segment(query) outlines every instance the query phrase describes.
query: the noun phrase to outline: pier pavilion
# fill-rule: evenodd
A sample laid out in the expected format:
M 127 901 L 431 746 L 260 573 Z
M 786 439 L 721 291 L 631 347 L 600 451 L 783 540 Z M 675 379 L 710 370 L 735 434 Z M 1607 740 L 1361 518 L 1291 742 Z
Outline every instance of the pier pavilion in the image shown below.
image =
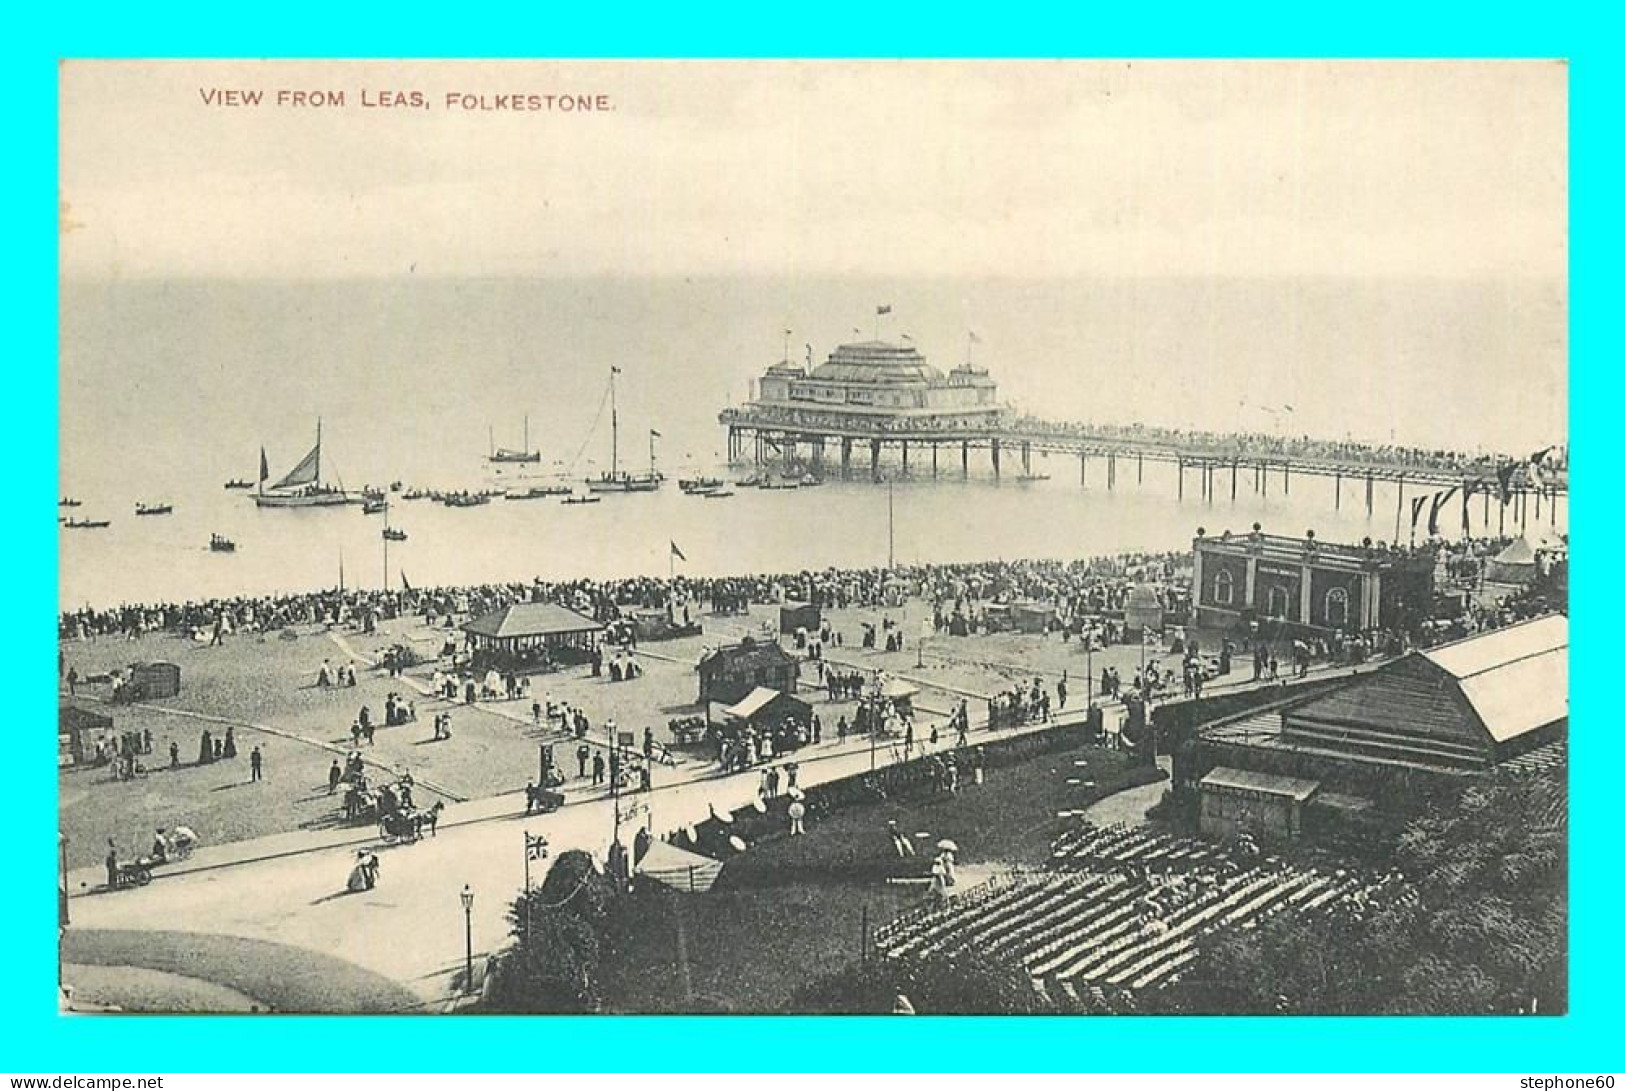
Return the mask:
M 717 419 L 726 428 L 728 462 L 780 466 L 789 471 L 853 477 L 854 447 L 871 480 L 880 480 L 883 460 L 904 476 L 940 476 L 944 454 L 958 456 L 960 477 L 970 476 L 972 451 L 987 451 L 994 477 L 1001 477 L 1012 454 L 1023 478 L 1048 477 L 1033 472 L 1033 455 L 1077 458 L 1079 486 L 1089 487 L 1091 459 L 1097 468 L 1096 482 L 1115 490 L 1120 469 L 1132 470 L 1135 484 L 1143 484 L 1146 462 L 1176 467 L 1178 496 L 1195 487 L 1203 503 L 1215 503 L 1226 488 L 1232 501 L 1244 483 L 1261 496 L 1275 488 L 1290 495 L 1295 476 L 1332 482 L 1334 510 L 1362 493 L 1366 514 L 1374 514 L 1378 484 L 1394 487 L 1395 541 L 1400 540 L 1408 501 L 1423 492 L 1457 487 L 1462 507 L 1480 502 L 1486 526 L 1499 491 L 1498 533 L 1524 533 L 1531 521 L 1556 523 L 1557 503 L 1568 494 L 1566 475 L 1533 474 L 1532 465 L 1503 456 L 1437 456 L 1388 446 L 1210 433 L 1132 425 L 1102 425 L 1048 421 L 1014 413 L 998 402 L 998 385 L 986 369 L 968 362 L 945 373 L 929 364 L 912 345 L 876 340 L 839 345 L 821 365 L 777 362 L 756 380 L 756 395 L 745 405 L 722 410 Z M 1502 471 L 1508 475 L 1503 491 L 1496 483 Z

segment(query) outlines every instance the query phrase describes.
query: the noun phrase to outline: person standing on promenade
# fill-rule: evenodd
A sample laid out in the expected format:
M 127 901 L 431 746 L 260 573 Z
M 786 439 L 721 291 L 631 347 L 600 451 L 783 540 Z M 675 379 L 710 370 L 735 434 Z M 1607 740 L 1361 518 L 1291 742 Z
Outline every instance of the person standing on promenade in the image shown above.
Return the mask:
M 263 780 L 262 771 L 263 760 L 259 746 L 255 746 L 252 750 L 250 755 L 251 777 L 251 782 L 257 782 Z

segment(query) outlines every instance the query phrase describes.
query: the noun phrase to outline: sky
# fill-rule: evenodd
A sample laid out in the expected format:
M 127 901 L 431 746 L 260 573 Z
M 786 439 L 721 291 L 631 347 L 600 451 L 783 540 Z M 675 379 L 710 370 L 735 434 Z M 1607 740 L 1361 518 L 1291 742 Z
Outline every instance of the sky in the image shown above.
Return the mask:
M 783 328 L 822 355 L 892 303 L 886 337 L 908 333 L 933 362 L 952 367 L 974 328 L 1004 397 L 1039 414 L 1511 451 L 1565 441 L 1567 426 L 1567 67 L 1559 62 L 215 62 L 67 61 L 61 66 L 60 263 L 65 284 L 126 286 L 129 291 L 64 293 L 64 389 L 87 436 L 111 427 L 88 393 L 129 366 L 215 368 L 235 383 L 318 365 L 351 373 L 387 357 L 435 382 L 444 359 L 459 359 L 502 391 L 505 360 L 553 359 L 544 388 L 567 386 L 557 368 L 600 370 L 635 343 L 655 402 L 695 395 L 709 411 L 779 357 Z M 592 111 L 464 109 L 503 96 L 587 96 Z M 244 295 L 227 287 L 302 284 L 298 293 Z M 296 105 L 294 95 L 343 94 L 342 106 Z M 225 92 L 260 94 L 260 105 L 218 106 Z M 282 408 L 304 420 L 313 410 L 290 392 Z M 195 330 L 219 328 L 227 340 L 198 345 Z M 174 377 L 189 391 L 209 386 L 191 372 Z
M 1559 62 L 1072 62 L 254 63 L 73 61 L 61 68 L 63 267 L 65 276 L 209 277 L 790 275 L 931 277 L 1294 276 L 1563 279 L 1567 260 L 1567 68 Z M 608 111 L 518 113 L 446 109 L 448 92 L 604 95 Z M 344 91 L 343 108 L 275 106 L 277 91 Z M 265 92 L 268 106 L 206 106 L 204 92 L 226 88 Z M 417 90 L 428 108 L 365 108 L 360 96 Z

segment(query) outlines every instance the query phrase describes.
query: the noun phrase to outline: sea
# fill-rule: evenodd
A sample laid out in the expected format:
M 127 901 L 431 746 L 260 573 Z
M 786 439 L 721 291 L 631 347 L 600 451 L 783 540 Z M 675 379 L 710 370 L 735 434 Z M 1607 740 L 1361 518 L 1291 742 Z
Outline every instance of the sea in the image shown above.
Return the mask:
M 59 491 L 82 502 L 58 513 L 112 521 L 107 529 L 59 529 L 61 608 L 364 587 L 678 573 L 701 575 L 1003 558 L 1070 558 L 1186 547 L 1198 529 L 1315 534 L 1326 542 L 1408 539 L 1409 512 L 1392 485 L 1378 483 L 1369 517 L 1362 482 L 1344 481 L 1338 507 L 1331 478 L 1273 476 L 1264 495 L 1243 470 L 1232 502 L 1228 473 L 1215 474 L 1215 499 L 1203 501 L 1197 473 L 1187 472 L 1182 500 L 1174 466 L 1119 460 L 1115 489 L 1107 489 L 1105 463 L 1035 455 L 1033 468 L 1049 480 L 1017 482 L 1014 456 L 996 483 L 985 451 L 972 451 L 971 477 L 960 480 L 958 450 L 943 449 L 935 481 L 925 451 L 887 485 L 858 480 L 706 500 L 678 492 L 677 477 L 746 475 L 724 465 L 719 410 L 748 400 L 751 380 L 778 359 L 819 362 L 841 341 L 906 338 L 944 371 L 967 358 L 988 369 L 1017 409 L 1050 418 L 1272 431 L 1516 452 L 1566 440 L 1566 290 L 1550 282 L 1118 281 L 879 282 L 854 279 L 348 279 L 316 275 L 303 281 L 68 280 L 62 284 Z M 257 479 L 262 446 L 274 480 L 306 454 L 321 427 L 324 479 L 354 490 L 364 485 L 450 490 L 575 483 L 610 468 L 608 380 L 612 365 L 617 375 L 620 466 L 642 471 L 653 453 L 669 484 L 657 494 L 606 495 L 600 504 L 563 506 L 554 498 L 455 509 L 394 497 L 387 517 L 409 540 L 383 544 L 384 517 L 358 508 L 260 509 L 227 479 Z M 526 420 L 540 466 L 490 465 L 490 446 L 521 447 Z M 1468 507 L 1472 535 L 1517 529 L 1476 497 Z M 1447 537 L 1461 534 L 1461 505 L 1453 502 L 1440 521 Z M 173 504 L 173 515 L 136 517 L 137 502 Z M 236 553 L 210 552 L 211 533 L 235 540 Z M 1540 522 L 1566 531 L 1566 501 L 1553 520 L 1543 507 Z

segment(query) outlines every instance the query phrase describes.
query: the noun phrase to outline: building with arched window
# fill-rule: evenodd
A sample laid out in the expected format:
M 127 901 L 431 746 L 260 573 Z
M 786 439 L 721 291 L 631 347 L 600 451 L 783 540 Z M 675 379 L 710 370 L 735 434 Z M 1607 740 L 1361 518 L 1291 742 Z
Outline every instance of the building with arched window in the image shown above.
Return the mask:
M 1255 532 L 1242 535 L 1200 536 L 1193 541 L 1195 606 L 1198 627 L 1225 629 L 1268 621 L 1305 634 L 1406 627 L 1425 616 L 1432 603 L 1434 558 L 1430 552 L 1404 552 L 1366 545 L 1355 546 L 1322 543 L 1312 537 L 1292 538 Z

